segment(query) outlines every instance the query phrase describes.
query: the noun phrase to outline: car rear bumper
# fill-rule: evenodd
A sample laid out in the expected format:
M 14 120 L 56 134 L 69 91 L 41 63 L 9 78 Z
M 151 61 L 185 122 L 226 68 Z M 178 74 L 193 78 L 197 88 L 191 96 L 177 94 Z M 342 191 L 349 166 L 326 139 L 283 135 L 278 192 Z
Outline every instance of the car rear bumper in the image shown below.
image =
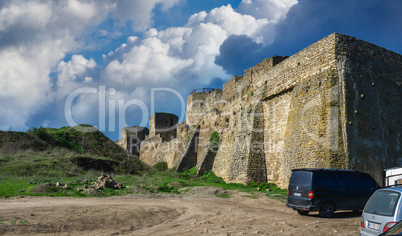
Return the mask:
M 359 228 L 361 229 L 360 232 L 360 236 L 375 236 L 381 234 L 382 230 L 381 232 L 377 231 L 371 231 L 371 232 L 365 229 Z
M 309 205 L 303 206 L 287 203 L 286 206 L 295 210 L 313 211 L 315 211 L 319 209 L 319 208 L 314 205 Z

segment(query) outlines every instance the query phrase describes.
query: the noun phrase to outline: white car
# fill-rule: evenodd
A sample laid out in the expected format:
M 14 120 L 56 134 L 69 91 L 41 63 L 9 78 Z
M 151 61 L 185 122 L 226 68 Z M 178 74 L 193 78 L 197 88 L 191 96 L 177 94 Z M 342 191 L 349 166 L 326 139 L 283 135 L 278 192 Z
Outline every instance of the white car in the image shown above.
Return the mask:
M 379 235 L 386 231 L 397 223 L 402 220 L 402 187 L 390 187 L 377 190 L 370 198 L 367 202 L 362 213 L 361 223 L 361 227 L 360 236 L 366 236 Z

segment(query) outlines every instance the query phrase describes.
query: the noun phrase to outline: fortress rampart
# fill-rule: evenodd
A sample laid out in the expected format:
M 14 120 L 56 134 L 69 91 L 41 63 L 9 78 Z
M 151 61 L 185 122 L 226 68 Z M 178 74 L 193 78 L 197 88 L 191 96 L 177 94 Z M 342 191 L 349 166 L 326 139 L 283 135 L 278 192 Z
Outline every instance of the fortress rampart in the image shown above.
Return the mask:
M 222 90 L 218 90 L 191 94 L 187 99 L 187 120 L 176 127 L 170 139 L 165 139 L 159 134 L 153 134 L 152 128 L 159 122 L 150 122 L 150 135 L 141 144 L 141 152 L 139 158 L 147 164 L 152 165 L 159 161 L 166 161 L 169 167 L 177 167 L 179 171 L 196 166 L 201 172 L 212 170 L 226 181 L 243 183 L 256 182 L 271 182 L 286 188 L 292 169 L 305 167 L 353 169 L 368 172 L 381 184 L 383 179 L 383 169 L 402 165 L 401 147 L 400 143 L 402 130 L 401 122 L 402 68 L 402 56 L 391 51 L 349 36 L 334 33 L 290 57 L 277 56 L 267 59 L 253 67 L 245 70 L 244 76 L 235 76 L 224 85 Z M 210 137 L 215 130 L 220 134 L 220 147 L 212 152 Z

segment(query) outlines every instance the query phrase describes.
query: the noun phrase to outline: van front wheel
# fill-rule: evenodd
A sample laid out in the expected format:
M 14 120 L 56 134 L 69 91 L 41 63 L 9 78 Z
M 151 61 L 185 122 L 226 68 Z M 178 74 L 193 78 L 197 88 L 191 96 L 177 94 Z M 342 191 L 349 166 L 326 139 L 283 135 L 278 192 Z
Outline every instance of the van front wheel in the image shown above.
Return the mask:
M 309 211 L 301 210 L 297 210 L 298 214 L 303 215 L 308 215 Z
M 335 207 L 333 203 L 329 202 L 325 202 L 321 207 L 319 213 L 321 217 L 328 218 L 332 217 L 334 213 L 335 209 Z

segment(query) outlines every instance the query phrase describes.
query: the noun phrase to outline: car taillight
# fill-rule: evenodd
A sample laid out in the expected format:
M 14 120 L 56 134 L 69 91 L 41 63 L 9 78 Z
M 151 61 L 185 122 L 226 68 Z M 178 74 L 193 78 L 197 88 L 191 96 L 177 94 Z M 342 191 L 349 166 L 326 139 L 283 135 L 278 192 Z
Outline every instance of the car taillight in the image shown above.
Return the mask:
M 308 196 L 309 199 L 313 199 L 314 197 L 314 191 L 309 191 Z
M 398 223 L 396 222 L 389 222 L 385 224 L 383 231 L 383 234 L 385 232 L 396 224 Z
M 361 228 L 365 228 L 364 219 L 365 218 L 361 217 Z

